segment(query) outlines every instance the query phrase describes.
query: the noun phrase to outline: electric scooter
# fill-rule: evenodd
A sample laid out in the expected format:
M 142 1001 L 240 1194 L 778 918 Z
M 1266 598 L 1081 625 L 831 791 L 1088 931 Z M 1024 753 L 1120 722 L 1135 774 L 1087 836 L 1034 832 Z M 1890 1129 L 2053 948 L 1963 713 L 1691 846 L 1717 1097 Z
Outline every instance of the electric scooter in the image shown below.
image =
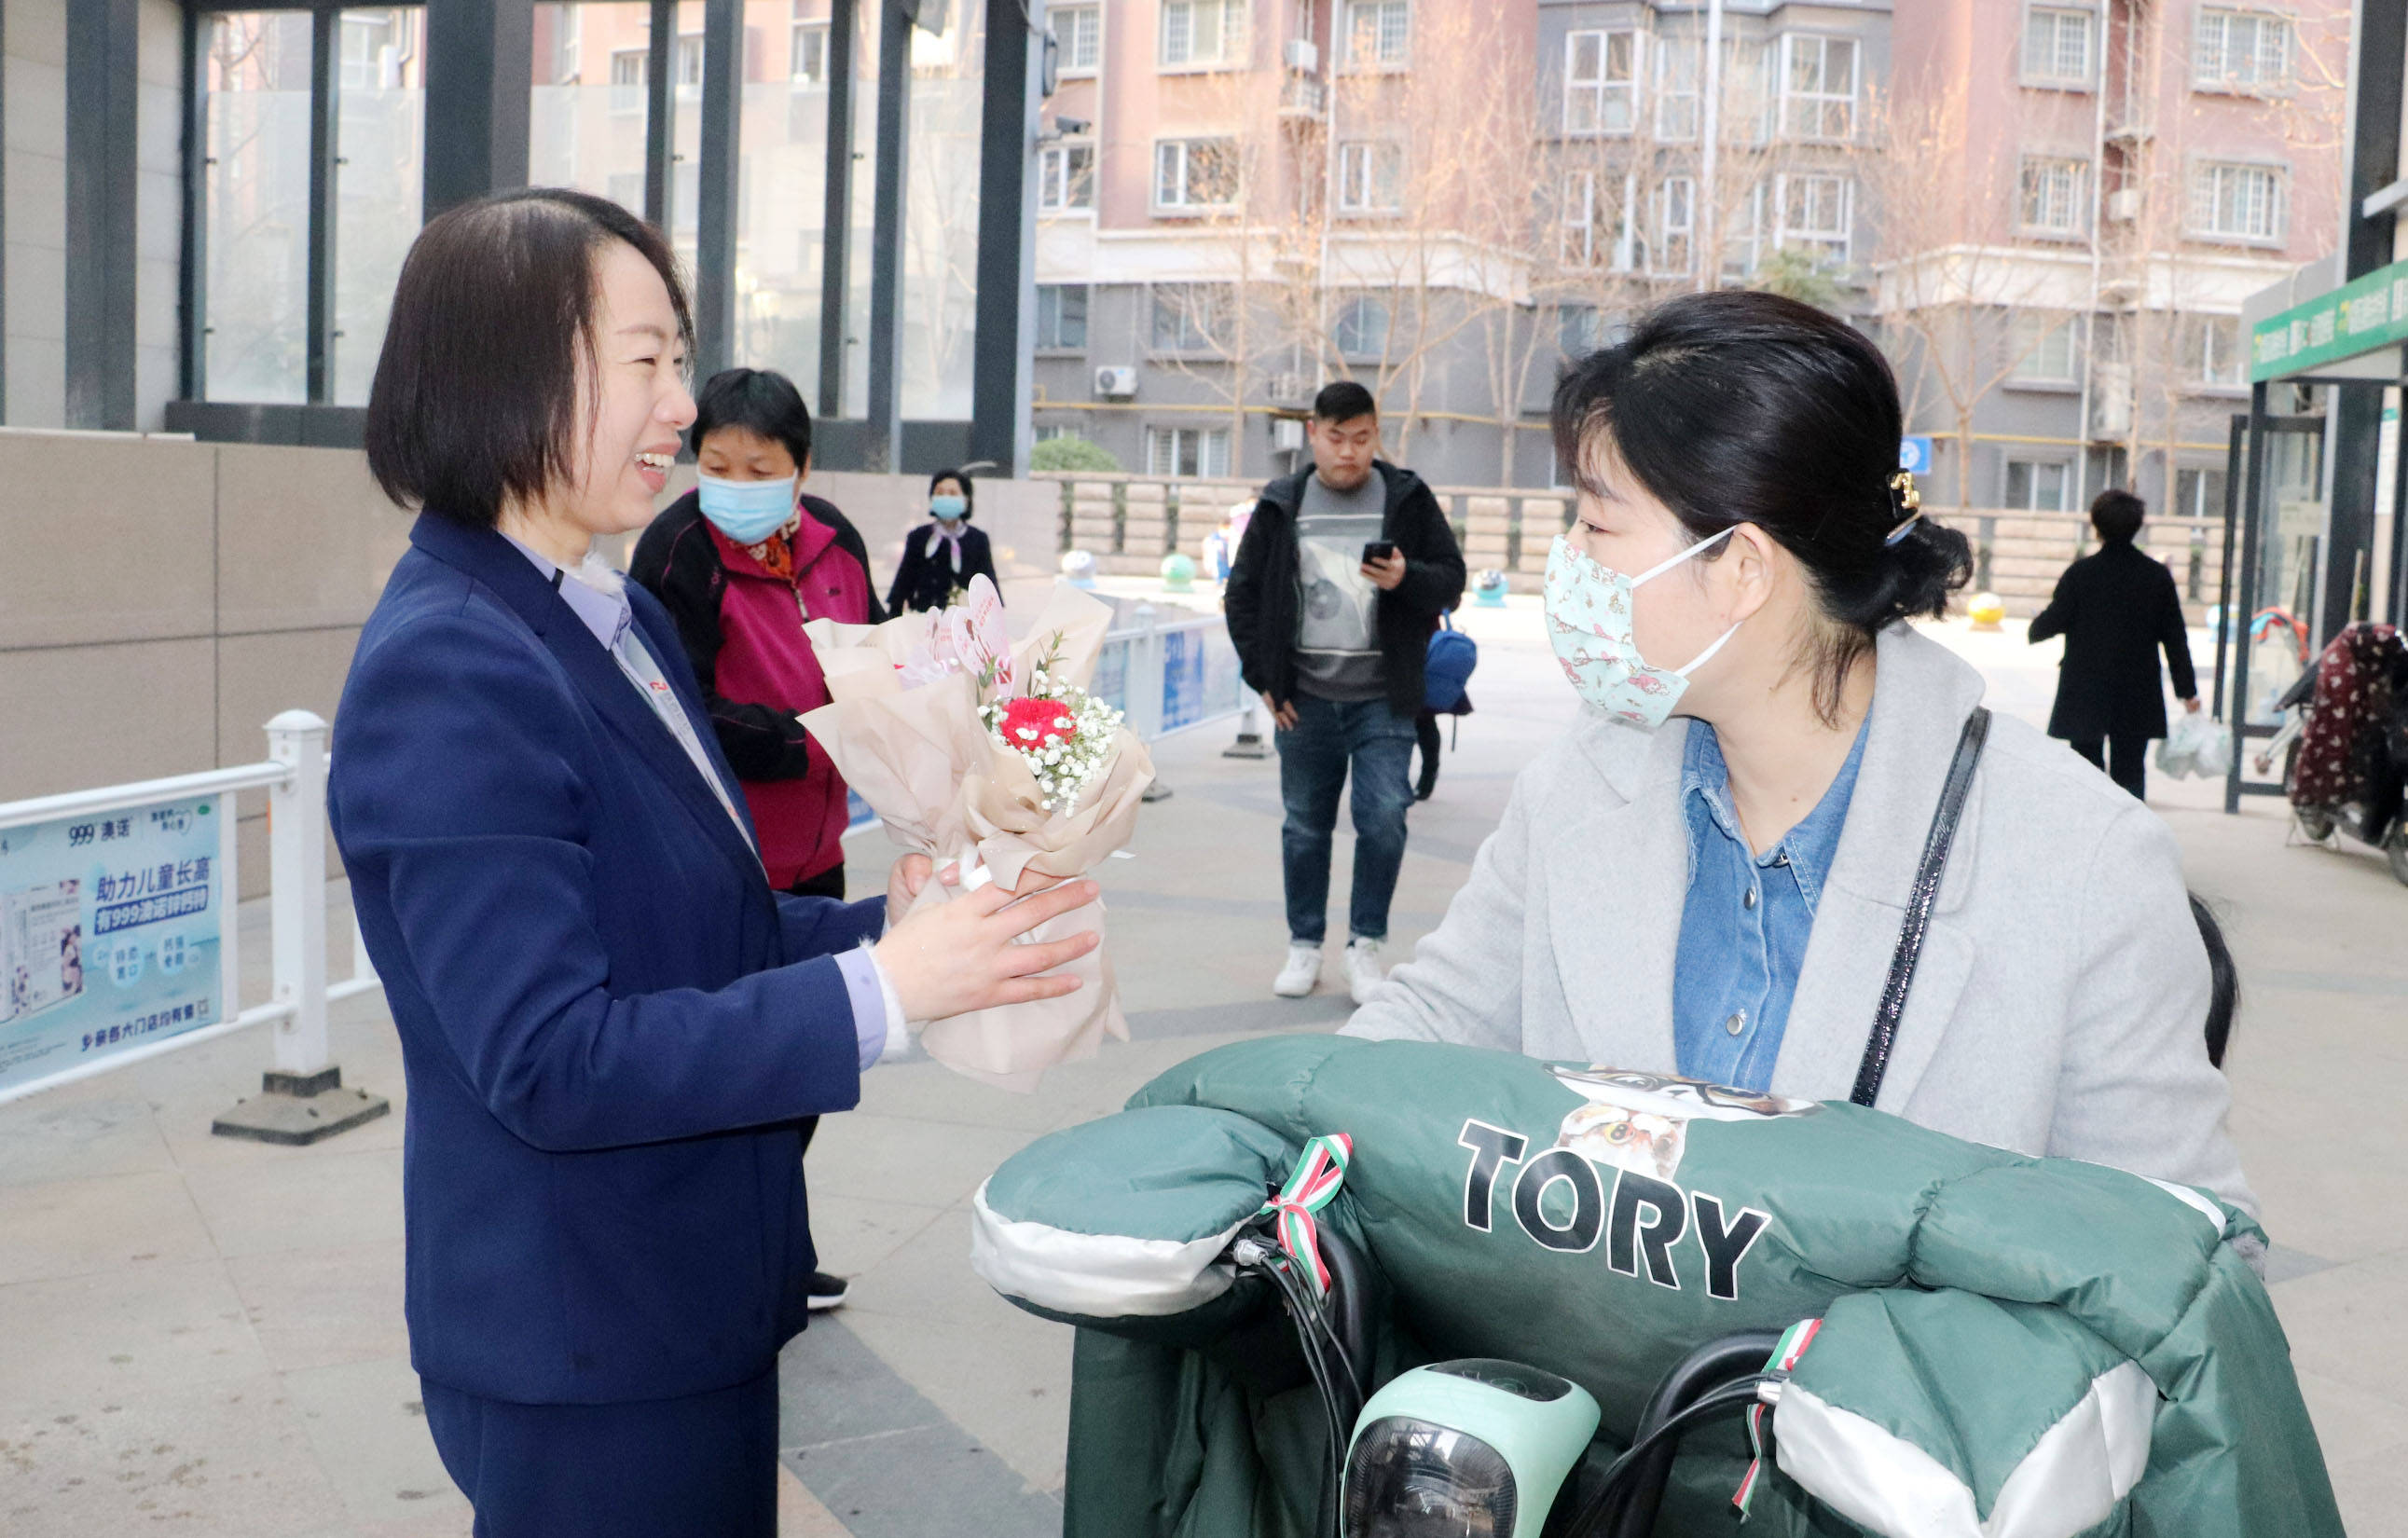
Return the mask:
M 2308 667 L 2274 703 L 2286 722 L 2255 759 L 2258 773 L 2271 773 L 2276 762 L 2283 763 L 2284 782 L 2301 833 L 2314 843 L 2331 844 L 2337 833 L 2384 851 L 2394 877 L 2408 885 L 2408 649 L 2387 627 L 2374 627 L 2390 659 L 2389 719 L 2376 719 L 2365 701 L 2345 717 L 2338 701 L 2316 702 L 2317 682 L 2325 671 L 2321 662 Z M 2373 762 L 2363 798 L 2339 806 L 2301 801 L 2296 772 L 2303 734 L 2319 721 L 2320 713 L 2334 717 L 2333 724 Z M 2327 655 L 2350 645 L 2358 625 L 2346 628 L 2327 648 Z
M 1770 1458 L 1770 1429 L 1786 1373 L 1770 1365 L 1784 1339 L 1779 1331 L 1740 1331 L 1699 1346 L 1667 1372 L 1647 1402 L 1627 1449 L 1598 1438 L 1599 1406 L 1584 1390 L 1541 1367 L 1487 1359 L 1438 1362 L 1374 1381 L 1374 1322 L 1386 1302 L 1386 1285 L 1370 1260 L 1332 1228 L 1317 1235 L 1330 1284 L 1317 1299 L 1281 1249 L 1267 1219 L 1234 1239 L 1226 1255 L 1242 1286 L 1258 1289 L 1257 1301 L 1207 1354 L 1265 1393 L 1312 1384 L 1326 1417 L 1330 1451 L 1318 1497 L 1314 1531 L 1326 1538 L 1643 1538 L 1654 1531 L 1681 1438 L 1693 1428 L 1753 1412 L 1760 1457 Z

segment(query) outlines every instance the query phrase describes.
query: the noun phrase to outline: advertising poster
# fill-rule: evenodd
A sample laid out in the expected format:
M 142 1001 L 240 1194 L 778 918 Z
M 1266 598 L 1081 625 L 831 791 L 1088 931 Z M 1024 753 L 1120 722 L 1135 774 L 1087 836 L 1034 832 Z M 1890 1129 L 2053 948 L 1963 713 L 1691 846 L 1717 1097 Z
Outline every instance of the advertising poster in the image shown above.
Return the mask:
M 222 798 L 208 795 L 0 831 L 0 1091 L 218 1021 L 222 1012 L 219 929 L 225 901 L 218 854 Z

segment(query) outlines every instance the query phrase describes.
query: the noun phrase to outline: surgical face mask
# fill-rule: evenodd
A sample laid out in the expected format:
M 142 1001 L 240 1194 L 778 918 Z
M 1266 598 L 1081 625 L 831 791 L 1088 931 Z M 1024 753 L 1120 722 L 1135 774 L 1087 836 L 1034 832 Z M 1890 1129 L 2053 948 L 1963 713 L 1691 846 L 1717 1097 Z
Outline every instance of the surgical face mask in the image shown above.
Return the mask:
M 935 518 L 943 522 L 957 522 L 967 518 L 968 509 L 967 498 L 957 494 L 939 494 L 931 497 L 929 506 Z
M 697 479 L 701 512 L 732 541 L 742 546 L 760 544 L 795 516 L 799 477 L 791 476 L 778 479 L 754 481 L 727 479 L 703 475 Z
M 1686 689 L 1688 676 L 1718 651 L 1739 627 L 1735 623 L 1685 666 L 1672 671 L 1651 666 L 1642 658 L 1634 638 L 1634 590 L 1729 535 L 1727 528 L 1633 577 L 1602 566 L 1561 534 L 1554 542 L 1545 576 L 1545 616 L 1551 642 L 1569 680 L 1584 701 L 1626 724 L 1653 731 L 1665 721 Z

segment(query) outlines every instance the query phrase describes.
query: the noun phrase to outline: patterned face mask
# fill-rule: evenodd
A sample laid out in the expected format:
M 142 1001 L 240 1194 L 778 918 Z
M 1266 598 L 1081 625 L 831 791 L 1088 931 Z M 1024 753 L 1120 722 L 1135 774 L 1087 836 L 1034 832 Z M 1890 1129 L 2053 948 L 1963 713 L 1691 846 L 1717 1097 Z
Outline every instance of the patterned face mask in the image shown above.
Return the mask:
M 1717 652 L 1739 627 L 1735 623 L 1685 666 L 1677 670 L 1659 669 L 1644 662 L 1634 638 L 1633 590 L 1730 534 L 1727 528 L 1633 577 L 1602 566 L 1561 534 L 1554 541 L 1545 576 L 1544 610 L 1551 642 L 1569 680 L 1584 701 L 1622 722 L 1646 731 L 1661 727 L 1686 689 L 1687 676 Z

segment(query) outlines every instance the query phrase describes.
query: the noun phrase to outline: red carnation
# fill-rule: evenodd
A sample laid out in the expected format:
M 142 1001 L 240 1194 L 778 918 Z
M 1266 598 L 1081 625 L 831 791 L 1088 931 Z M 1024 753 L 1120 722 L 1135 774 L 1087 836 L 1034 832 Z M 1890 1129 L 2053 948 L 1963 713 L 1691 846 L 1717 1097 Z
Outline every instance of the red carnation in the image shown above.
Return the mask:
M 1046 698 L 1022 697 L 1004 701 L 1000 735 L 1013 748 L 1023 749 L 1051 746 L 1075 735 L 1075 717 L 1060 701 Z

